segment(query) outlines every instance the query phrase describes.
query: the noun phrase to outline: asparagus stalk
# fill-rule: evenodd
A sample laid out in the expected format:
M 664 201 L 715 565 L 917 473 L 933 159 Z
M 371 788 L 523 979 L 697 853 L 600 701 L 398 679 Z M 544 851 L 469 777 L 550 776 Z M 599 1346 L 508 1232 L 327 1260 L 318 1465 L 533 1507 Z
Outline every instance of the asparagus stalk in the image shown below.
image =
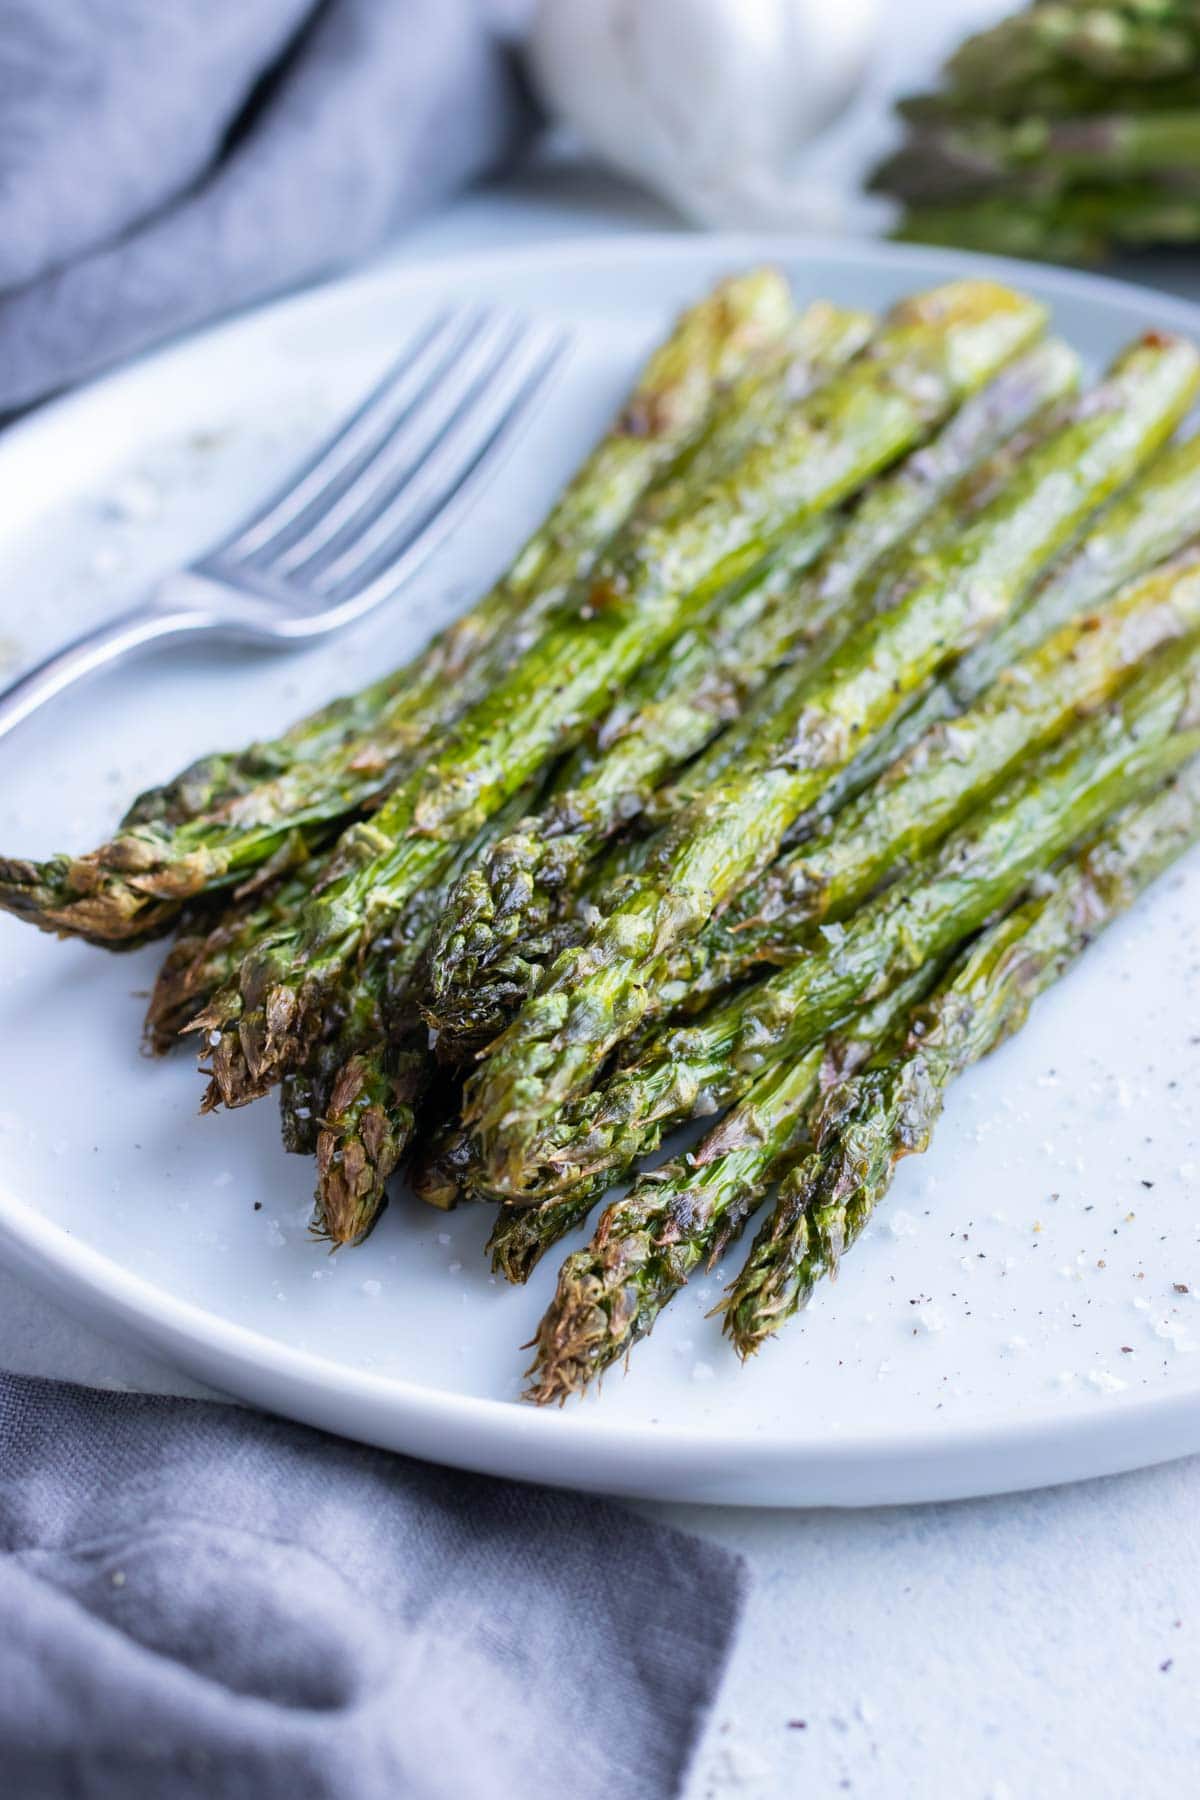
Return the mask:
M 911 709 L 872 744 L 822 798 L 822 811 L 834 812 L 874 781 L 940 721 L 949 719 L 974 702 L 1007 667 L 1073 617 L 1098 604 L 1127 581 L 1178 555 L 1200 532 L 1200 435 L 1167 447 L 1088 527 L 1082 541 L 1037 585 L 1029 599 L 1001 629 L 992 634 L 950 668 Z
M 824 1053 L 819 1045 L 798 1059 L 774 1064 L 694 1151 L 642 1176 L 628 1194 L 607 1206 L 587 1247 L 568 1256 L 560 1271 L 555 1295 L 537 1328 L 529 1398 L 541 1404 L 561 1402 L 628 1352 L 651 1328 L 660 1311 L 702 1263 L 714 1263 L 798 1152 L 807 1112 L 820 1087 L 823 1067 L 853 1068 L 867 1058 L 933 978 L 933 970 L 906 983 L 849 1023 Z M 535 1231 L 539 1213 L 546 1209 L 530 1209 Z
M 973 200 L 968 204 L 915 206 L 907 211 L 894 235 L 902 240 L 1063 263 L 1096 264 L 1118 249 L 1190 244 L 1200 237 L 1200 194 L 1164 181 L 1127 182 L 1119 187 L 1081 188 L 1059 196 L 1028 194 L 995 195 Z
M 318 1048 L 312 1098 L 302 1095 L 311 1111 L 315 1099 L 321 1108 L 315 1142 L 317 1172 L 313 1232 L 336 1245 L 363 1241 L 386 1204 L 386 1185 L 413 1137 L 417 1105 L 429 1086 L 433 1066 L 424 1030 L 418 1030 L 414 978 L 425 954 L 429 934 L 457 873 L 527 808 L 534 794 L 527 789 L 454 856 L 441 880 L 416 893 L 393 932 L 372 944 L 365 966 L 351 986 L 346 1009 L 329 1041 Z M 300 1139 L 285 1114 L 285 1136 Z
M 1012 484 L 943 554 L 939 566 L 900 602 L 853 633 L 816 672 L 791 680 L 786 670 L 765 688 L 742 730 L 744 760 L 682 812 L 651 857 L 644 877 L 601 919 L 583 944 L 562 954 L 466 1088 L 466 1119 L 478 1132 L 491 1184 L 518 1198 L 539 1158 L 539 1139 L 562 1106 L 589 1086 L 605 1055 L 641 1024 L 673 947 L 694 938 L 712 915 L 775 857 L 785 833 L 869 738 L 948 660 L 1004 621 L 1038 572 L 1091 512 L 1135 471 L 1172 431 L 1196 392 L 1200 358 L 1189 344 L 1157 338 L 1142 340 L 1121 356 L 1102 388 L 1087 396 L 1072 420 L 1031 455 Z
M 562 1112 L 546 1136 L 523 1196 L 527 1202 L 542 1202 L 591 1182 L 596 1193 L 617 1180 L 676 1123 L 737 1101 L 769 1060 L 800 1055 L 853 1006 L 897 985 L 978 929 L 996 910 L 1012 903 L 1025 883 L 1117 808 L 1188 760 L 1200 743 L 1200 646 L 1192 638 L 1161 650 L 1116 700 L 1033 761 L 943 842 L 933 857 L 839 925 L 812 935 L 808 955 L 738 993 L 693 1023 L 660 1031 L 638 1061 Z
M 839 1083 L 825 1096 L 813 1123 L 813 1151 L 786 1176 L 778 1198 L 724 1304 L 725 1330 L 744 1359 L 807 1302 L 818 1279 L 835 1275 L 839 1258 L 856 1240 L 887 1190 L 900 1157 L 926 1150 L 952 1081 L 1021 1026 L 1032 1002 L 1152 880 L 1200 837 L 1200 766 L 1192 764 L 1161 792 L 1126 809 L 1058 874 L 1052 893 L 1032 900 L 983 934 L 929 1003 L 917 1009 L 902 1043 Z
M 1179 112 L 1136 112 L 1080 119 L 1049 119 L 1033 115 L 1005 125 L 982 121 L 914 135 L 873 173 L 870 186 L 910 204 L 937 204 L 1014 191 L 1048 198 L 1080 184 L 1102 188 L 1132 179 L 1200 175 L 1200 120 L 1194 108 Z
M 524 823 L 460 879 L 433 936 L 425 1013 L 458 1058 L 489 1041 L 532 988 L 544 962 L 547 933 L 562 897 L 576 889 L 598 848 L 616 829 L 641 813 L 662 776 L 697 753 L 785 657 L 813 656 L 831 633 L 844 634 L 856 611 L 870 605 L 866 575 L 893 546 L 908 536 L 963 473 L 1077 385 L 1078 359 L 1060 340 L 1049 340 L 1018 360 L 963 406 L 937 436 L 869 490 L 807 579 L 796 581 L 794 551 L 732 600 L 720 595 L 697 624 L 636 679 L 631 690 L 603 722 L 591 745 L 574 755 L 542 814 Z
M 970 525 L 1007 491 L 1032 454 L 1073 418 L 1071 400 L 1048 403 L 1032 420 L 959 481 L 908 532 L 904 539 L 863 575 L 842 602 L 837 636 L 826 648 L 842 643 L 857 625 L 895 607 L 928 580 L 940 578 L 944 565 L 941 559 Z M 673 781 L 658 788 L 646 807 L 645 820 L 661 829 L 725 774 L 743 767 L 759 733 L 759 709 L 771 706 L 769 694 L 709 745 L 708 749 Z M 835 810 L 864 783 L 859 771 L 871 764 L 871 779 L 899 753 L 892 740 L 911 742 L 908 720 L 923 702 L 923 691 L 903 698 L 893 719 L 821 793 L 816 808 L 822 814 Z M 647 844 L 626 851 L 610 865 L 612 878 L 645 870 L 657 845 Z M 598 905 L 605 894 L 607 870 L 600 870 L 588 884 L 588 898 Z M 788 684 L 804 674 L 793 665 Z
M 1031 115 L 1046 119 L 1156 111 L 1182 111 L 1200 103 L 1200 77 L 1194 68 L 1176 77 L 1135 83 L 1099 79 L 1077 72 L 1055 72 L 1017 86 L 972 90 L 950 85 L 935 92 L 906 96 L 897 102 L 897 111 L 904 120 L 915 127 L 924 128 L 975 122 L 981 118 L 1014 119 Z
M 174 917 L 181 896 L 243 875 L 278 849 L 281 833 L 319 831 L 376 795 L 443 725 L 480 697 L 532 641 L 562 603 L 572 581 L 585 577 L 607 540 L 625 523 L 649 487 L 700 430 L 729 384 L 774 356 L 785 339 L 799 358 L 806 345 L 814 363 L 840 360 L 862 341 L 861 318 L 820 304 L 798 321 L 783 276 L 765 268 L 727 281 L 688 312 L 650 362 L 617 421 L 499 584 L 469 613 L 452 624 L 413 662 L 356 696 L 335 701 L 276 741 L 236 755 L 208 757 L 134 803 L 116 840 L 83 858 L 58 857 L 43 865 L 0 862 L 0 903 L 48 928 L 104 944 L 152 935 Z
M 351 1055 L 342 1064 L 334 1080 L 317 1141 L 317 1185 L 312 1234 L 336 1246 L 361 1243 L 377 1223 L 386 1202 L 386 1184 L 408 1145 L 416 1122 L 416 1108 L 428 1085 L 431 1064 L 425 1044 L 415 1034 L 397 1045 L 373 1044 L 368 1051 Z
M 562 1196 L 533 1207 L 504 1201 L 496 1209 L 495 1223 L 485 1246 L 495 1272 L 511 1283 L 524 1284 L 546 1252 L 585 1220 L 609 1182 L 583 1182 Z M 414 1194 L 425 1203 L 440 1210 L 454 1210 L 462 1200 L 485 1202 L 494 1199 L 482 1189 L 479 1153 L 470 1133 L 454 1120 L 446 1121 L 419 1152 L 409 1175 Z
M 1027 83 L 1076 69 L 1103 79 L 1138 83 L 1187 75 L 1195 63 L 1198 48 L 1197 19 L 1188 5 L 1156 5 L 1143 9 L 1131 4 L 1036 4 L 967 39 L 946 63 L 945 76 L 964 92 L 983 93 L 1018 90 Z
M 976 705 L 948 723 L 936 724 L 870 788 L 838 814 L 825 831 L 774 866 L 704 933 L 659 992 L 663 1012 L 682 1004 L 691 1009 L 761 962 L 783 962 L 802 953 L 809 921 L 844 919 L 886 877 L 914 863 L 1028 756 L 1056 739 L 1075 720 L 1104 703 L 1157 648 L 1200 629 L 1200 545 L 1123 589 L 1111 603 L 1062 627 L 1043 644 L 1003 670 Z
M 326 886 L 305 911 L 300 928 L 271 940 L 248 959 L 242 971 L 240 1000 L 217 1005 L 210 1030 L 236 1031 L 249 1082 L 259 1088 L 302 1058 L 312 1040 L 315 1021 L 343 969 L 419 888 L 445 868 L 446 848 L 474 831 L 554 754 L 580 735 L 602 710 L 610 692 L 689 623 L 711 592 L 755 567 L 808 521 L 841 501 L 912 444 L 1021 349 L 1042 325 L 1042 308 L 990 283 L 955 283 L 898 305 L 866 354 L 787 417 L 770 437 L 756 443 L 734 470 L 705 490 L 698 502 L 627 538 L 601 561 L 573 607 L 457 727 L 451 742 L 394 792 L 373 819 L 346 832 Z
M 145 1047 L 155 1055 L 165 1054 L 225 985 L 235 977 L 243 959 L 262 937 L 294 916 L 310 897 L 323 863 L 315 856 L 281 879 L 237 897 L 214 918 L 207 907 L 183 927 L 159 970 L 145 1016 L 143 1035 Z

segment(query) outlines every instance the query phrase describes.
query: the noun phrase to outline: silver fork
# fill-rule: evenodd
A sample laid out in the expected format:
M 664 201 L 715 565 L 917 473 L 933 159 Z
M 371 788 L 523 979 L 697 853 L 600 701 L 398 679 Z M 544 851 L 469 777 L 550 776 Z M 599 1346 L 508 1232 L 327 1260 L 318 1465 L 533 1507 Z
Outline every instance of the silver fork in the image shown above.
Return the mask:
M 0 695 L 0 737 L 69 685 L 167 638 L 208 636 L 261 646 L 295 646 L 339 630 L 391 598 L 445 538 L 514 440 L 565 353 L 570 338 L 565 328 L 533 325 L 498 310 L 454 308 L 429 323 L 349 419 L 261 508 L 216 547 L 158 583 L 148 600 L 80 637 L 30 671 Z

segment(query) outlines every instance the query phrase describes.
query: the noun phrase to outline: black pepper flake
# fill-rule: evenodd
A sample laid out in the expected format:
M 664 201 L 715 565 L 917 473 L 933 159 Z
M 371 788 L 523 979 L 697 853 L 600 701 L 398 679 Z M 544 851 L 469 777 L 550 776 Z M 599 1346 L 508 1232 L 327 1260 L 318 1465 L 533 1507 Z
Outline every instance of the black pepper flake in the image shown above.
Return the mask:
M 258 1211 L 262 1209 L 262 1201 L 257 1201 L 253 1203 L 253 1210 Z
M 803 1730 L 807 1729 L 807 1721 L 802 1719 L 793 1719 L 786 1722 L 788 1727 L 793 1730 Z
M 1140 1184 L 1143 1188 L 1149 1190 L 1154 1187 L 1154 1182 L 1150 1180 L 1142 1178 Z
M 1189 1286 L 1185 1283 L 1175 1282 L 1173 1285 L 1174 1291 L 1178 1294 L 1185 1295 L 1189 1293 Z

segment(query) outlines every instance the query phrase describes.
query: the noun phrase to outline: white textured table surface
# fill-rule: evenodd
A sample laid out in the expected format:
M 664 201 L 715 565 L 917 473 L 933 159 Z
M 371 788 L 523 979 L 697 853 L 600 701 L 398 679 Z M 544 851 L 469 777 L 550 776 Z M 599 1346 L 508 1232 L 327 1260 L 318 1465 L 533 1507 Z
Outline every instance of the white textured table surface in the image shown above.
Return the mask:
M 1137 1475 L 1015 1498 L 893 1511 L 803 1514 L 666 1507 L 646 1509 L 708 1535 L 747 1558 L 753 1581 L 748 1616 L 686 1799 L 864 1796 L 875 1800 L 1144 1800 L 1196 1792 L 1200 1745 L 1200 1459 Z M 463 202 L 407 239 L 398 253 L 406 258 L 543 238 L 673 226 L 670 215 L 616 183 L 563 166 Z M 887 139 L 887 96 L 920 81 L 946 43 L 973 21 L 1003 10 L 994 0 L 924 0 L 896 7 L 885 2 L 888 40 L 869 91 L 813 162 L 833 200 Z M 201 1391 L 170 1366 L 103 1339 L 0 1270 L 0 1367 L 168 1393 Z M 1139 266 L 1138 275 L 1200 299 L 1200 260 L 1173 258 Z

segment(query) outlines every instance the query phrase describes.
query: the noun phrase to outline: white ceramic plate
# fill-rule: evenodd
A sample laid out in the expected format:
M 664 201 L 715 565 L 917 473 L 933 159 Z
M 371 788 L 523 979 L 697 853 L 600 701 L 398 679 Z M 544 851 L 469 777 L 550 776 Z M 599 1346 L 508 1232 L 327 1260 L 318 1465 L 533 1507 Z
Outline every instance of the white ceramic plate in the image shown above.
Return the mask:
M 1200 1041 L 1200 863 L 1194 857 L 1123 921 L 1044 1002 L 1021 1037 L 957 1087 L 932 1153 L 904 1166 L 878 1222 L 807 1315 L 742 1371 L 706 1315 L 719 1286 L 699 1280 L 598 1396 L 548 1414 L 520 1404 L 522 1349 L 553 1287 L 553 1258 L 524 1291 L 497 1286 L 482 1263 L 483 1209 L 446 1216 L 395 1203 L 366 1247 L 329 1258 L 306 1238 L 310 1168 L 280 1151 L 273 1105 L 201 1120 L 190 1058 L 150 1064 L 137 1051 L 141 1000 L 159 951 L 113 958 L 0 919 L 0 1238 L 3 1255 L 109 1331 L 129 1330 L 214 1386 L 345 1434 L 471 1468 L 632 1494 L 756 1503 L 861 1503 L 968 1495 L 1107 1472 L 1200 1449 L 1200 1158 L 1194 1116 Z M 175 650 L 72 696 L 0 747 L 0 846 L 35 855 L 98 841 L 132 793 L 207 749 L 271 731 L 311 705 L 399 661 L 498 570 L 602 424 L 646 345 L 715 275 L 765 257 L 785 264 L 801 294 L 872 306 L 969 268 L 995 268 L 1051 301 L 1057 323 L 1095 364 L 1146 325 L 1200 329 L 1200 315 L 1176 301 L 1103 281 L 910 249 L 672 236 L 482 257 L 337 284 L 192 340 L 44 411 L 0 439 L 0 630 L 14 660 L 32 656 L 133 596 L 146 576 L 183 558 L 235 515 L 394 353 L 404 334 L 447 294 L 485 296 L 576 321 L 580 348 L 552 403 L 455 543 L 399 605 L 340 641 L 290 660 Z

